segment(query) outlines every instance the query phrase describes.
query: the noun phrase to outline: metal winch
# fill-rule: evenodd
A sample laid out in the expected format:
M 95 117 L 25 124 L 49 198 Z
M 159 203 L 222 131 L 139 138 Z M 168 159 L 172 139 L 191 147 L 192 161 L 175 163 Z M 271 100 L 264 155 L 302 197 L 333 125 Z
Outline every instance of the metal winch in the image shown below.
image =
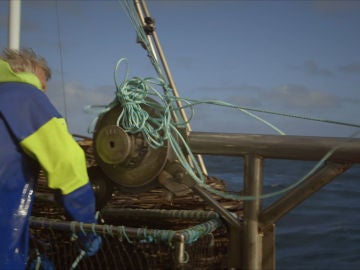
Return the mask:
M 117 120 L 123 109 L 121 105 L 119 104 L 99 117 L 95 129 L 93 141 L 94 141 L 94 150 L 95 158 L 99 166 L 107 177 L 122 190 L 133 192 L 137 192 L 146 191 L 157 183 L 157 178 L 167 163 L 169 156 L 169 152 L 168 141 L 162 148 L 154 148 L 149 145 L 141 132 L 133 134 L 128 133 L 120 126 L 116 124 Z M 156 117 L 157 112 L 153 109 L 143 104 L 143 109 L 147 111 L 152 117 Z

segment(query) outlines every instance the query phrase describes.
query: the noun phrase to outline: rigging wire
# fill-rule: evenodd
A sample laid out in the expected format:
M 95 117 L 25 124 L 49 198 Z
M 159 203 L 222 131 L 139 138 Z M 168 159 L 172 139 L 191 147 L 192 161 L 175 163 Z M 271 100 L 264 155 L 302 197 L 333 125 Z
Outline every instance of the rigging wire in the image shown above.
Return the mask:
M 117 63 L 114 74 L 114 80 L 116 87 L 116 93 L 115 98 L 109 105 L 103 106 L 87 106 L 84 111 L 92 113 L 102 114 L 121 104 L 123 109 L 115 123 L 131 134 L 141 132 L 149 145 L 154 148 L 162 147 L 168 141 L 172 149 L 183 167 L 196 182 L 210 192 L 227 199 L 236 200 L 252 200 L 260 198 L 262 199 L 280 195 L 294 188 L 304 181 L 324 164 L 328 158 L 342 145 L 337 145 L 328 151 L 305 176 L 301 178 L 293 184 L 282 190 L 262 195 L 258 197 L 252 196 L 246 196 L 229 193 L 213 189 L 205 183 L 204 175 L 201 173 L 201 169 L 185 140 L 178 129 L 186 124 L 185 122 L 173 123 L 171 116 L 172 113 L 185 108 L 190 108 L 191 113 L 188 121 L 191 121 L 194 114 L 194 106 L 201 104 L 216 105 L 238 110 L 253 118 L 262 122 L 281 135 L 286 134 L 277 127 L 258 116 L 241 107 L 228 103 L 214 100 L 202 101 L 177 97 L 170 95 L 170 91 L 166 94 L 162 94 L 156 88 L 161 88 L 165 87 L 166 82 L 159 78 L 148 77 L 143 79 L 136 77 L 128 79 L 128 69 L 126 59 L 122 58 Z M 118 79 L 118 71 L 119 67 L 122 63 L 126 63 L 125 75 L 121 83 Z M 327 120 L 308 118 L 302 116 L 298 118 L 314 121 L 320 121 L 326 123 L 338 124 L 337 122 Z M 158 116 L 152 118 L 145 109 L 145 107 L 154 109 L 158 112 Z M 172 105 L 180 99 L 185 104 L 182 109 Z M 340 124 L 360 128 L 360 125 L 342 122 Z M 348 138 L 350 139 L 359 135 L 360 129 L 353 134 Z M 193 166 L 188 162 L 187 155 L 190 156 Z M 159 102 L 149 99 L 149 97 L 156 98 Z M 270 111 L 260 111 L 263 113 L 272 114 Z M 295 117 L 291 115 L 280 114 L 283 116 Z
M 252 113 L 251 111 L 261 113 L 270 114 L 326 123 L 341 125 L 359 128 L 360 124 L 342 122 L 281 113 L 237 106 L 229 103 L 214 100 L 202 101 L 174 97 L 161 71 L 160 66 L 155 57 L 151 57 L 152 63 L 160 78 L 149 78 L 141 79 L 137 77 L 128 80 L 128 71 L 126 59 L 120 59 L 115 67 L 114 76 L 114 80 L 116 87 L 116 96 L 113 102 L 106 106 L 88 106 L 84 109 L 89 112 L 94 112 L 95 108 L 99 114 L 104 113 L 110 110 L 118 104 L 122 104 L 123 110 L 117 120 L 117 125 L 122 126 L 126 132 L 133 133 L 142 132 L 146 140 L 150 146 L 155 148 L 163 146 L 165 140 L 167 140 L 182 166 L 197 183 L 210 192 L 227 199 L 238 200 L 251 200 L 267 198 L 282 194 L 294 188 L 304 181 L 324 164 L 328 158 L 342 145 L 337 145 L 328 151 L 305 176 L 301 178 L 293 184 L 279 191 L 257 196 L 244 196 L 216 190 L 207 185 L 198 163 L 191 150 L 177 128 L 186 125 L 191 119 L 194 113 L 194 105 L 206 104 L 226 107 L 236 109 L 264 123 L 281 135 L 285 135 L 285 133 L 275 126 L 264 119 Z M 120 2 L 124 8 L 133 24 L 138 35 L 147 49 L 149 54 L 152 53 L 147 40 L 146 35 L 142 26 L 138 19 L 135 8 L 125 0 Z M 177 112 L 186 108 L 190 108 L 191 112 L 189 119 L 180 123 L 174 123 L 171 119 L 171 113 Z M 139 105 L 144 104 L 159 111 L 160 117 L 153 118 Z M 117 78 L 119 65 L 124 62 L 126 63 L 126 69 L 124 79 L 120 84 Z M 153 96 L 160 100 L 160 104 L 147 99 L 148 96 Z M 173 105 L 180 100 L 187 105 L 180 107 Z M 155 89 L 160 86 L 165 90 L 163 95 Z M 360 129 L 349 137 L 349 139 L 358 136 L 360 132 Z M 185 153 L 188 155 L 193 166 L 190 165 Z
M 64 71 L 63 58 L 64 60 L 63 54 L 63 50 L 61 33 L 60 24 L 60 18 L 59 13 L 58 0 L 55 1 L 56 8 L 56 12 L 57 28 L 58 41 L 59 51 L 60 61 L 61 79 L 61 83 L 63 96 L 64 116 L 65 120 L 67 120 L 67 109 L 66 94 L 64 76 Z

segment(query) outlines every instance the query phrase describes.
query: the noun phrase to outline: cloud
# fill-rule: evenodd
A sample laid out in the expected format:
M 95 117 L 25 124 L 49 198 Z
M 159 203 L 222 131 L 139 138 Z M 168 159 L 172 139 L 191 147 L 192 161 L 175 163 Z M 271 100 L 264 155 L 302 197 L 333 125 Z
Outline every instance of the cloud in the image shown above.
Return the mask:
M 333 72 L 328 69 L 322 68 L 319 67 L 314 61 L 310 60 L 309 60 L 305 62 L 304 65 L 305 70 L 308 74 L 318 76 L 328 76 L 332 77 L 334 75 Z
M 350 73 L 355 73 L 360 74 L 360 64 L 358 63 L 352 63 L 350 64 L 341 66 L 338 68 L 341 72 Z
M 86 113 L 84 110 L 85 106 L 90 105 L 107 105 L 114 99 L 114 87 L 109 85 L 108 86 L 104 85 L 96 88 L 87 88 L 76 82 L 66 82 L 64 91 L 61 81 L 53 81 L 49 83 L 47 94 L 53 104 L 66 119 L 71 132 L 84 135 L 87 134 L 87 130 L 90 124 L 97 115 Z
M 262 105 L 264 103 L 258 98 L 260 97 L 254 97 L 243 95 L 245 96 L 230 96 L 230 97 L 226 99 L 229 103 L 243 107 L 258 107 Z
M 247 96 L 251 93 L 257 93 L 263 91 L 264 89 L 258 86 L 245 84 L 241 84 L 243 85 L 204 85 L 197 88 L 196 92 L 200 91 L 201 92 L 202 91 L 206 93 L 211 92 L 219 93 L 220 90 L 221 92 L 222 93 L 234 93 L 232 92 L 241 93 L 246 93 Z
M 227 102 L 251 109 L 262 110 L 266 111 L 304 117 L 342 121 L 342 119 L 351 119 L 351 117 L 357 110 L 357 106 L 360 102 L 360 98 L 349 97 L 330 93 L 324 90 L 314 89 L 301 84 L 284 84 L 273 88 L 249 87 L 242 89 L 252 89 L 253 91 L 242 92 L 238 95 L 234 95 L 226 99 Z M 247 116 L 235 109 L 210 106 L 197 107 L 193 123 L 194 130 L 221 132 L 262 133 L 275 133 L 269 127 L 257 120 Z M 296 134 L 317 135 L 326 136 L 330 134 L 333 136 L 343 136 L 351 133 L 348 128 L 304 120 L 285 117 L 280 117 L 275 115 L 252 112 L 256 115 L 266 120 L 282 130 L 286 133 Z M 248 97 L 249 92 L 255 95 Z M 345 118 L 344 115 L 351 115 Z
M 328 109 L 340 106 L 342 102 L 340 98 L 331 94 L 319 90 L 309 89 L 302 85 L 294 84 L 286 84 L 265 93 L 265 99 L 273 104 L 284 106 L 286 108 L 308 110 Z
M 305 72 L 307 74 L 313 76 L 332 77 L 334 76 L 334 72 L 329 69 L 319 67 L 319 65 L 312 60 L 307 60 L 301 65 L 292 65 L 291 68 L 295 70 L 301 70 Z
M 284 113 L 306 115 L 314 112 L 323 114 L 328 118 L 341 110 L 347 110 L 355 105 L 360 103 L 360 99 L 342 97 L 328 93 L 324 91 L 309 88 L 304 85 L 298 84 L 285 84 L 278 87 L 270 88 L 264 88 L 257 86 L 245 85 L 229 87 L 225 89 L 228 93 L 224 95 L 230 97 L 223 101 L 236 105 L 249 108 L 266 110 Z M 65 115 L 64 97 L 66 101 L 66 110 L 67 120 L 69 128 L 72 133 L 91 136 L 87 131 L 89 126 L 95 118 L 97 114 L 89 114 L 83 111 L 86 105 L 107 105 L 113 100 L 115 91 L 113 85 L 104 85 L 94 88 L 85 87 L 76 82 L 67 82 L 65 86 L 65 95 L 60 81 L 54 81 L 49 84 L 48 95 L 60 112 Z M 225 132 L 243 132 L 245 129 L 247 132 L 264 133 L 272 132 L 267 126 L 233 109 L 218 106 L 204 105 L 200 105 L 195 108 L 194 120 L 191 123 L 195 130 Z M 263 117 L 277 125 L 277 119 L 270 116 Z M 282 122 L 279 127 L 283 128 L 288 126 Z M 211 86 L 217 89 L 219 87 Z M 292 129 L 296 130 L 296 126 Z
M 360 63 L 356 62 L 338 66 L 338 67 L 333 70 L 326 68 L 320 67 L 315 61 L 311 60 L 307 60 L 301 65 L 293 65 L 289 66 L 294 70 L 300 70 L 304 72 L 309 75 L 313 76 L 330 77 L 334 77 L 336 72 L 339 72 L 351 74 L 360 74 Z
M 312 7 L 317 11 L 328 14 L 337 14 L 346 12 L 351 11 L 356 11 L 360 10 L 360 2 L 358 1 L 354 1 L 334 0 L 329 1 L 320 0 L 316 0 L 312 2 Z
M 339 108 L 344 102 L 358 102 L 351 99 L 348 100 L 344 97 L 340 97 L 324 91 L 309 88 L 301 84 L 284 84 L 280 86 L 271 88 L 264 88 L 257 86 L 246 85 L 227 87 L 215 87 L 217 86 L 206 87 L 206 93 L 216 89 L 219 94 L 219 88 L 226 99 L 219 98 L 218 100 L 242 107 L 256 109 L 272 110 L 275 107 L 277 112 L 281 112 L 289 110 L 302 112 L 311 111 L 319 111 L 328 109 Z M 207 98 L 200 98 L 203 100 Z

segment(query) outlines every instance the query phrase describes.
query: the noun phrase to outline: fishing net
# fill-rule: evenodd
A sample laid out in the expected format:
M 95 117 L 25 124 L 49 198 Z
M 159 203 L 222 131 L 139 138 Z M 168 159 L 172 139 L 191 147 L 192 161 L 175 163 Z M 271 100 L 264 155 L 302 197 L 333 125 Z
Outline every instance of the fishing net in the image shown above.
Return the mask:
M 180 196 L 172 196 L 166 188 L 159 186 L 148 191 L 134 194 L 114 189 L 111 199 L 100 213 L 99 223 L 96 225 L 76 223 L 69 220 L 61 207 L 57 205 L 55 201 L 42 196 L 36 197 L 34 204 L 30 225 L 31 229 L 29 269 L 42 269 L 48 261 L 56 269 L 209 269 L 227 269 L 228 233 L 227 227 L 218 216 L 200 197 L 193 193 Z M 95 231 L 102 236 L 103 243 L 98 253 L 90 257 L 84 257 L 79 260 L 80 251 L 79 242 L 72 236 L 81 231 Z M 241 217 L 242 207 L 242 202 L 229 201 L 212 195 L 225 208 L 236 215 Z M 79 142 L 86 154 L 88 166 L 96 165 L 92 151 L 92 141 L 87 138 Z M 217 179 L 208 177 L 207 181 L 214 189 L 225 190 L 225 183 Z M 43 174 L 40 178 L 37 193 L 49 194 Z

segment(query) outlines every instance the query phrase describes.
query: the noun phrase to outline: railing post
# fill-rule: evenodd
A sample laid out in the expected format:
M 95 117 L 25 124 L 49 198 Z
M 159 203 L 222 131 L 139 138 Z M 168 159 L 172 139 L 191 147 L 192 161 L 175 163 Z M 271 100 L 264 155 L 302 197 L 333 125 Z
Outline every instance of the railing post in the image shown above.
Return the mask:
M 244 182 L 244 196 L 254 196 L 254 200 L 244 201 L 244 219 L 243 242 L 243 270 L 260 270 L 262 266 L 262 240 L 259 231 L 259 215 L 261 208 L 261 201 L 260 197 L 262 190 L 263 166 L 263 159 L 261 156 L 253 155 L 245 155 Z
M 176 254 L 175 263 L 176 265 L 174 269 L 181 270 L 179 269 L 184 269 L 184 264 L 186 264 L 188 259 L 185 255 L 185 238 L 183 234 L 181 234 L 177 237 L 176 238 L 176 242 L 175 246 Z

